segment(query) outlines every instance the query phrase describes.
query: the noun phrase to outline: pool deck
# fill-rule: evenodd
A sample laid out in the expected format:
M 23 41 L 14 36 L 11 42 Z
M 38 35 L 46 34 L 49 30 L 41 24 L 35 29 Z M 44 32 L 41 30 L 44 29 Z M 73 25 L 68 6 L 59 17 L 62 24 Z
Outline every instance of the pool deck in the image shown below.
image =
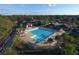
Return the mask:
M 24 34 L 26 35 L 23 37 L 21 37 L 23 41 L 27 43 L 28 42 L 35 43 L 37 41 L 35 41 L 30 37 L 34 35 L 30 32 L 25 32 Z
M 56 39 L 55 41 L 55 38 L 57 35 L 62 35 L 64 33 L 63 29 L 62 31 L 58 31 L 53 34 L 52 34 L 43 41 L 41 43 L 37 43 L 37 46 L 35 47 L 42 47 L 49 46 L 49 43 L 45 44 L 43 43 L 45 42 L 49 39 L 47 38 L 51 38 L 54 39 L 54 40 L 51 44 L 52 47 L 56 45 L 57 41 Z M 26 31 L 25 30 L 24 35 L 26 35 L 20 38 L 26 43 L 31 42 L 29 43 L 34 43 L 35 45 L 36 41 L 31 38 L 33 35 L 31 32 Z
M 39 43 L 39 45 L 34 48 L 40 48 L 47 47 L 48 48 L 56 46 L 57 42 L 57 40 L 55 40 L 55 38 L 57 35 L 61 35 L 66 32 L 63 31 L 60 31 L 56 32 L 45 39 L 45 41 L 41 43 Z M 50 45 L 49 43 L 45 44 L 43 43 L 49 39 L 47 38 L 52 38 L 54 40 Z

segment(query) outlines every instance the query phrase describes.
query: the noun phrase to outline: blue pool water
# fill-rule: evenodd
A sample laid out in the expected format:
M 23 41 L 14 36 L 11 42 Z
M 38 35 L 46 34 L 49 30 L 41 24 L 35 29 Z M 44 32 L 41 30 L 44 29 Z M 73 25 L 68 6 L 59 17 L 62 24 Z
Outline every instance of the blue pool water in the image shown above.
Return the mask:
M 49 36 L 55 32 L 57 31 L 54 29 L 42 28 L 38 28 L 29 32 L 33 33 L 32 34 L 36 35 L 36 36 L 32 38 L 38 42 L 41 42 L 42 41 Z

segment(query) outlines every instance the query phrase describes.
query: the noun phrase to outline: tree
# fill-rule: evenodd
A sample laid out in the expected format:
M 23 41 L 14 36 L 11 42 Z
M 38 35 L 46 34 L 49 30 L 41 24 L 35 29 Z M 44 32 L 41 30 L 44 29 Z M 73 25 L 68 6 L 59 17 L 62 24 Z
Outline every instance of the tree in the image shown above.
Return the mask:
M 56 37 L 55 35 L 55 40 L 61 40 L 61 36 L 57 35 Z
M 47 42 L 49 43 L 49 47 L 53 41 L 53 39 L 52 38 L 48 38 Z
M 76 45 L 74 44 L 68 43 L 63 46 L 64 52 L 66 55 L 71 55 L 76 54 Z
M 74 43 L 75 41 L 74 37 L 71 36 L 67 33 L 65 33 L 61 36 L 65 43 L 66 42 Z
M 4 43 L 5 38 L 9 35 L 12 29 L 15 24 L 15 22 L 11 20 L 8 16 L 0 16 L 0 45 L 3 41 Z
M 50 43 L 54 42 L 53 41 L 53 39 L 52 38 L 48 38 L 47 42 Z
M 15 52 L 17 51 L 11 48 L 7 48 L 3 53 L 3 54 L 8 55 L 13 55 L 18 54 Z
M 24 42 L 20 39 L 18 35 L 14 38 L 14 39 L 12 48 L 21 47 L 22 46 Z
M 74 54 L 76 54 L 77 50 L 76 49 L 77 46 L 74 41 L 76 40 L 71 36 L 68 34 L 66 33 L 62 35 L 62 37 L 64 41 L 64 42 L 61 46 L 64 51 L 64 54 L 68 55 L 67 54 L 69 55 Z

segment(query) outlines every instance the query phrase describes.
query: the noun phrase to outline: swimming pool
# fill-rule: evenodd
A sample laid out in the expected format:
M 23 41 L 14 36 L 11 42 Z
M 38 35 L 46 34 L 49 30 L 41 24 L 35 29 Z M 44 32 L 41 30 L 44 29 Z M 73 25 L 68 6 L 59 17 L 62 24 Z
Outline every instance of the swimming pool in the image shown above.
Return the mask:
M 43 28 L 37 27 L 39 28 L 35 28 L 30 30 L 29 31 L 33 34 L 35 35 L 31 37 L 38 42 L 41 42 L 42 41 L 49 36 L 55 32 L 57 31 L 54 29 Z

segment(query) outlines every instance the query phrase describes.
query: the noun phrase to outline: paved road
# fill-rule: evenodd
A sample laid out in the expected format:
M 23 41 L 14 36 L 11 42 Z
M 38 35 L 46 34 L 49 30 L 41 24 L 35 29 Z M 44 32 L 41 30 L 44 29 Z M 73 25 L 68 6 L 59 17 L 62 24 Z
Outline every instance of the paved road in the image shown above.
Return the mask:
M 11 32 L 7 38 L 6 38 L 4 42 L 0 48 L 0 52 L 4 51 L 5 47 L 6 48 L 12 47 L 11 46 L 13 42 L 13 40 L 16 34 L 16 29 L 17 28 L 13 27 Z
M 23 21 L 17 21 L 16 25 L 13 27 L 11 32 L 5 40 L 4 43 L 3 42 L 1 46 L 0 44 L 0 54 L 2 54 L 2 52 L 6 49 L 4 48 L 8 48 L 12 46 L 13 40 L 16 34 L 16 26 L 20 25 L 22 22 Z

